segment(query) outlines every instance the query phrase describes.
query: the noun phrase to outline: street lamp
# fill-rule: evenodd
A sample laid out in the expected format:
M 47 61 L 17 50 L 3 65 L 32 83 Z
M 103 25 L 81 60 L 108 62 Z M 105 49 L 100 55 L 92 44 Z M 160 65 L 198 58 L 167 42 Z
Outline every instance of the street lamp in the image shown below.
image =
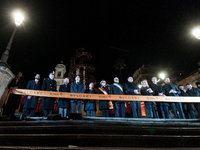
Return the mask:
M 11 37 L 7 45 L 6 49 L 2 55 L 1 58 L 0 62 L 0 66 L 2 66 L 9 67 L 7 63 L 8 57 L 9 57 L 9 53 L 13 40 L 17 29 L 20 25 L 24 19 L 23 15 L 20 13 L 16 13 L 15 16 L 15 25 L 16 25 Z
M 159 76 L 163 81 L 165 78 L 165 74 L 164 73 L 160 73 Z
M 194 29 L 192 33 L 196 38 L 200 40 L 200 29 L 198 28 L 199 29 Z

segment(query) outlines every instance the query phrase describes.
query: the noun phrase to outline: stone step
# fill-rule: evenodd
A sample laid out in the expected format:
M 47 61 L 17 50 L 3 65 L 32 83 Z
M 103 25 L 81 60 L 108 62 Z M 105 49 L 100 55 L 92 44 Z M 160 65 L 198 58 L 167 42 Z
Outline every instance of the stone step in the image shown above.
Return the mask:
M 195 147 L 200 146 L 200 136 L 197 136 L 193 135 L 189 136 L 165 135 L 122 135 L 92 134 L 16 134 L 0 134 L 0 145 L 3 146 L 36 146 L 62 146 L 75 145 L 80 146 L 101 147 L 119 147 L 117 146 L 124 147 Z
M 198 119 L 191 119 L 191 121 L 184 119 L 150 119 L 116 118 L 107 118 L 99 117 L 91 118 L 84 117 L 83 120 L 46 120 L 16 121 L 0 121 L 0 145 L 3 146 L 53 146 L 57 147 L 62 146 L 75 145 L 85 147 L 153 147 L 200 147 L 200 123 Z
M 200 124 L 199 120 L 195 121 L 190 121 L 192 122 L 186 121 L 176 121 L 178 122 L 172 121 L 166 121 L 142 120 L 133 120 L 129 121 L 119 120 L 36 120 L 34 121 L 0 121 L 0 126 L 39 126 L 58 125 L 82 125 L 105 126 L 146 126 L 151 127 L 155 126 L 160 127 L 199 127 L 200 125 Z
M 157 127 L 137 126 L 131 126 L 127 127 L 121 126 L 107 126 L 79 125 L 53 125 L 49 126 L 0 126 L 0 134 L 51 134 L 100 134 L 113 134 L 113 135 L 117 134 L 124 135 L 122 134 L 131 135 L 200 135 L 200 127 Z

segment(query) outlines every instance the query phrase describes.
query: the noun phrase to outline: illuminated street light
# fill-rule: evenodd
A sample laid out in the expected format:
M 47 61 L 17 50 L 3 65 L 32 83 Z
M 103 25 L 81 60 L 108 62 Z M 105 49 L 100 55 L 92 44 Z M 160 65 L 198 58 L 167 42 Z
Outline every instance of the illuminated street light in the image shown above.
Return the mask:
M 15 16 L 15 23 L 17 27 L 23 22 L 24 18 L 22 14 L 20 13 L 16 13 Z
M 198 39 L 200 39 L 200 29 L 197 29 L 193 30 L 192 34 Z
M 164 73 L 160 73 L 159 76 L 163 81 L 165 78 L 165 74 Z
M 16 25 L 11 37 L 7 45 L 6 49 L 2 55 L 1 58 L 0 62 L 0 66 L 2 66 L 9 67 L 7 63 L 8 58 L 9 56 L 9 52 L 14 38 L 17 28 L 18 27 L 19 27 L 22 22 L 23 22 L 24 18 L 22 14 L 18 12 L 18 13 L 15 14 L 15 25 Z

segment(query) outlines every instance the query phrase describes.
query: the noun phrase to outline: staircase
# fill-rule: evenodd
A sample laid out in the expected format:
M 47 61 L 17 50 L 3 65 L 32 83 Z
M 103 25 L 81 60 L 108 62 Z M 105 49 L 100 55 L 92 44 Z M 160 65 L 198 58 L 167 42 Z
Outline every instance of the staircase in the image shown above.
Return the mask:
M 200 147 L 200 120 L 196 119 L 142 119 L 124 118 L 120 118 L 88 117 L 83 117 L 83 120 L 44 120 L 22 121 L 0 121 L 0 146 L 31 146 L 54 147 L 67 147 L 70 145 L 75 145 L 81 147 Z

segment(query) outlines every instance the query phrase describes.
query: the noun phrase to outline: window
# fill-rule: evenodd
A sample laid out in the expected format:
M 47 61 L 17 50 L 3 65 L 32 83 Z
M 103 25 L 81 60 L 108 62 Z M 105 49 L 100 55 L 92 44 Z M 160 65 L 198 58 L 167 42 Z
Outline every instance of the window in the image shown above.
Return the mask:
M 61 76 L 61 72 L 58 72 L 58 77 L 60 77 Z

